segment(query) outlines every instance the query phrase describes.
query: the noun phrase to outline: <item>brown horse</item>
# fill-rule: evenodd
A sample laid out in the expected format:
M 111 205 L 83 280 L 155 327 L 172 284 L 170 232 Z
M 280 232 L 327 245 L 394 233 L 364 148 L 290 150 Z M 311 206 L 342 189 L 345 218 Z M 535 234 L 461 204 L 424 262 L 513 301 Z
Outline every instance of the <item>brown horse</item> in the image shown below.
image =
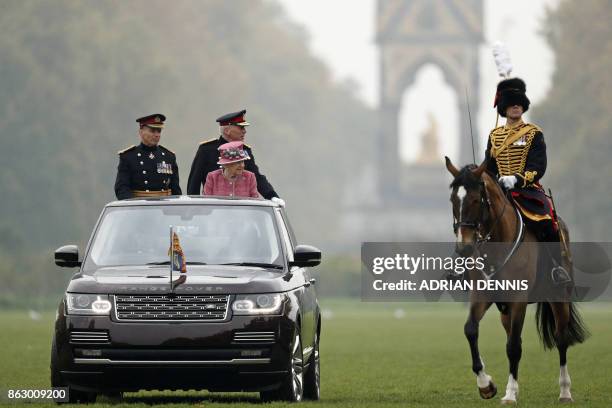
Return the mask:
M 471 165 L 458 170 L 447 156 L 446 167 L 453 176 L 451 199 L 457 239 L 456 250 L 461 256 L 471 256 L 480 242 L 508 243 L 509 252 L 499 258 L 503 265 L 497 269 L 496 279 L 528 280 L 530 288 L 535 283 L 538 266 L 538 245 L 529 245 L 537 241 L 531 230 L 525 229 L 520 215 L 493 177 L 485 171 L 486 162 L 479 166 Z M 549 349 L 556 347 L 559 353 L 560 365 L 559 383 L 560 387 L 559 402 L 572 402 L 570 387 L 571 383 L 567 365 L 567 350 L 569 346 L 583 342 L 588 334 L 574 305 L 570 301 L 558 302 L 541 302 L 537 304 L 536 321 L 540 338 L 545 347 Z M 507 334 L 506 350 L 509 363 L 509 377 L 505 394 L 501 402 L 505 404 L 516 403 L 518 394 L 518 368 L 522 352 L 521 337 L 528 301 L 525 297 L 518 296 L 506 302 L 495 301 L 501 312 L 501 322 Z M 488 309 L 494 302 L 489 295 L 482 291 L 471 291 L 469 314 L 464 327 L 465 336 L 469 342 L 472 359 L 472 370 L 476 375 L 480 396 L 485 399 L 493 398 L 498 393 L 490 375 L 486 374 L 478 346 L 479 323 Z M 472 270 L 469 279 L 483 279 L 483 271 Z

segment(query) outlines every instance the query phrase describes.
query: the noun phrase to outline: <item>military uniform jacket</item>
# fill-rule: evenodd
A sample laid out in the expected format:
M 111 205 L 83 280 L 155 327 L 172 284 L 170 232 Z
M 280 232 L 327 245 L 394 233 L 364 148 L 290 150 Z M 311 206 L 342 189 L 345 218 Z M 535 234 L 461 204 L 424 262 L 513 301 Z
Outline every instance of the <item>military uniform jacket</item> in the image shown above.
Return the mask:
M 187 191 L 189 195 L 198 195 L 202 194 L 202 190 L 208 173 L 216 170 L 220 167 L 217 163 L 219 159 L 219 153 L 218 148 L 223 144 L 228 143 L 221 135 L 219 138 L 203 142 L 200 145 L 193 161 L 188 180 Z M 274 189 L 265 176 L 261 174 L 255 162 L 255 159 L 251 148 L 245 144 L 244 147 L 251 159 L 245 161 L 245 169 L 255 174 L 259 193 L 266 199 L 270 199 L 278 196 Z
M 486 153 L 487 167 L 490 172 L 498 177 L 505 176 L 516 176 L 517 182 L 515 188 L 511 191 L 511 195 L 516 205 L 525 217 L 533 221 L 552 220 L 552 207 L 539 181 L 545 173 L 547 165 L 546 145 L 541 129 L 535 125 L 522 122 L 513 127 L 502 126 L 494 129 L 490 132 Z
M 179 176 L 178 167 L 175 154 L 171 151 L 160 145 L 151 147 L 141 144 L 137 146 L 132 146 L 119 152 L 119 160 L 117 176 L 115 184 L 115 192 L 118 199 L 125 199 L 133 197 L 133 190 L 147 191 L 151 191 L 171 190 L 171 195 L 181 195 L 182 193 L 179 183 Z
M 492 130 L 489 136 L 486 154 L 488 161 L 488 170 L 499 177 L 516 175 L 518 181 L 517 187 L 524 188 L 537 183 L 545 173 L 547 165 L 546 146 L 542 132 L 537 126 L 521 122 L 513 127 L 500 126 Z

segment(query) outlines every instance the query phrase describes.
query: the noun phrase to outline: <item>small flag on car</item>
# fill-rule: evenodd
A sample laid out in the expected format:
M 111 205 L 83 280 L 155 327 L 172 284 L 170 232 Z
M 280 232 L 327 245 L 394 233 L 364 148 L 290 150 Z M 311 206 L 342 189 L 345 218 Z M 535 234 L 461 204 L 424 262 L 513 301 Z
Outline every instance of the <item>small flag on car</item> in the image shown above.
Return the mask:
M 171 277 L 174 270 L 180 272 L 179 278 L 171 282 L 172 290 L 181 284 L 185 282 L 186 278 L 186 261 L 184 253 L 180 244 L 179 236 L 172 230 L 172 240 L 171 245 L 168 251 L 168 254 L 171 258 Z
M 182 273 L 186 273 L 186 262 L 185 258 L 184 253 L 181 247 L 179 237 L 174 231 L 172 234 L 172 245 L 170 249 L 169 247 L 168 255 L 173 257 L 171 261 L 173 271 L 179 271 Z

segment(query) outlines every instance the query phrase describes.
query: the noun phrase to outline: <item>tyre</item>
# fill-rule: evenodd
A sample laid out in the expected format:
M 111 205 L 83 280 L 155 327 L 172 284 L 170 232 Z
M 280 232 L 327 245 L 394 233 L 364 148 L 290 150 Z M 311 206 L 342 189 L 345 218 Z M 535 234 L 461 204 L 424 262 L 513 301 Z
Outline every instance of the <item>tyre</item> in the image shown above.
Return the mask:
M 303 396 L 304 388 L 303 359 L 303 353 L 299 327 L 296 331 L 289 356 L 289 369 L 286 377 L 279 389 L 271 391 L 264 391 L 260 393 L 261 399 L 265 401 L 279 401 L 300 402 Z
M 52 341 L 51 354 L 51 362 L 50 366 L 51 376 L 51 387 L 68 387 L 68 401 L 62 401 L 54 400 L 54 402 L 58 404 L 65 403 L 91 403 L 95 402 L 97 396 L 96 393 L 80 391 L 67 386 L 66 384 L 61 378 L 60 370 L 58 364 L 59 357 L 57 351 L 57 344 L 56 346 L 55 336 Z
M 315 331 L 314 348 L 309 360 L 309 366 L 304 376 L 304 398 L 310 400 L 320 400 L 320 366 L 319 343 L 319 333 Z

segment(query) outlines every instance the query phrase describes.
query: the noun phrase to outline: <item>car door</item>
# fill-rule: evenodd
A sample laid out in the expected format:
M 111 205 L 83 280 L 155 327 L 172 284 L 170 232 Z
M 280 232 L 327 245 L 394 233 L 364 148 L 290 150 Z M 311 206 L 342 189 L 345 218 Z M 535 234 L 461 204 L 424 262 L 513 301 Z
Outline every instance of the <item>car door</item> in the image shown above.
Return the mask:
M 301 291 L 301 335 L 303 346 L 305 353 L 304 358 L 307 358 L 314 344 L 315 322 L 316 296 L 312 279 L 310 275 L 309 268 L 301 268 L 293 266 L 290 271 L 303 283 Z M 294 248 L 297 244 L 294 236 L 285 214 L 280 209 L 276 209 L 279 225 L 288 255 L 292 261 L 293 257 L 293 252 Z

